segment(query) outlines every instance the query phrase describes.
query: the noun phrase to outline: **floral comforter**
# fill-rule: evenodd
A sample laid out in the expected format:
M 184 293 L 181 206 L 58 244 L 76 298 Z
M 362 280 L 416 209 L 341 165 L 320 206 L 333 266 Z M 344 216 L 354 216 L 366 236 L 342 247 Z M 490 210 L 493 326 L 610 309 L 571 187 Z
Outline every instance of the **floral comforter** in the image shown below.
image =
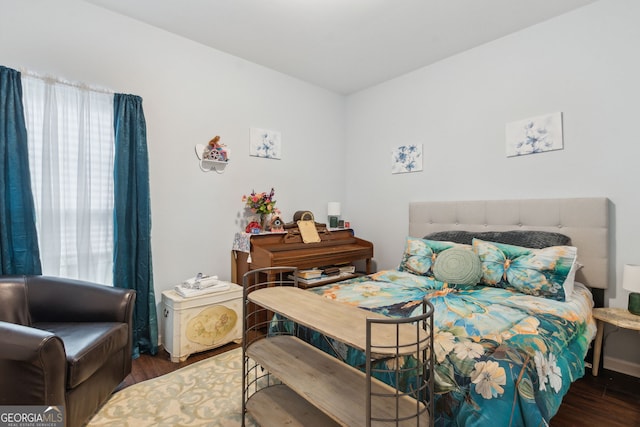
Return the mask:
M 523 294 L 510 290 L 485 286 L 448 285 L 430 278 L 394 270 L 387 270 L 372 275 L 312 289 L 312 291 L 330 298 L 394 317 L 406 317 L 419 314 L 422 310 L 420 302 L 426 296 L 435 307 L 434 325 L 435 379 L 435 425 L 443 426 L 544 426 L 556 412 L 571 383 L 584 375 L 584 357 L 597 328 L 591 314 L 592 298 L 587 288 L 577 283 L 573 295 L 567 302 L 561 302 Z M 363 361 L 363 353 L 343 346 L 336 349 L 348 363 L 358 367 Z M 306 339 L 322 347 L 320 338 L 311 332 Z

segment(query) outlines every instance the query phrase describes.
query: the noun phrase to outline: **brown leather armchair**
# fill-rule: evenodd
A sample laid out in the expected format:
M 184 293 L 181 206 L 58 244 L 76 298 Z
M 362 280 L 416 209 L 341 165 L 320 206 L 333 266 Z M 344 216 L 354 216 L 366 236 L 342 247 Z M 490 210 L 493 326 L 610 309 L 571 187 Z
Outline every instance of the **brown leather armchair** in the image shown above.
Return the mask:
M 132 331 L 132 316 L 135 299 L 134 291 L 74 280 L 42 276 L 0 276 L 0 405 L 64 405 L 66 425 L 72 427 L 84 425 L 131 371 Z

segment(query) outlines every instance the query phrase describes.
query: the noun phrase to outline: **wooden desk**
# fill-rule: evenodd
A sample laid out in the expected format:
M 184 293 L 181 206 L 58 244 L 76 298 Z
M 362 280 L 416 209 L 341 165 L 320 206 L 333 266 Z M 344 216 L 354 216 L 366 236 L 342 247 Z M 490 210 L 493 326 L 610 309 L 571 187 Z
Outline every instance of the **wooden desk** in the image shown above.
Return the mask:
M 611 324 L 621 328 L 640 331 L 640 316 L 632 314 L 625 308 L 595 308 L 593 311 L 593 316 L 597 321 L 597 333 L 594 345 L 594 356 L 592 372 L 593 376 L 597 376 L 598 374 L 601 355 L 604 329 L 605 323 Z
M 246 272 L 260 268 L 279 266 L 288 266 L 306 269 L 331 265 L 351 263 L 357 261 L 364 260 L 366 264 L 366 275 L 371 273 L 371 260 L 373 256 L 373 243 L 356 237 L 351 229 L 329 231 L 320 234 L 321 241 L 317 243 L 302 243 L 301 240 L 292 239 L 285 233 L 270 233 L 250 235 L 250 253 L 236 250 L 232 251 L 232 282 L 241 284 L 243 276 Z

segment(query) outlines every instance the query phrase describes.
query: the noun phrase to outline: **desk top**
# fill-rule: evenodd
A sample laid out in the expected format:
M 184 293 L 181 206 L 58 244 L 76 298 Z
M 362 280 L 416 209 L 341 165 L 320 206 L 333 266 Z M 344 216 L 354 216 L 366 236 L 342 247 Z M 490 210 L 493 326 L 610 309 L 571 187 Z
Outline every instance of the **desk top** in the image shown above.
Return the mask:
M 234 240 L 232 246 L 232 250 L 241 252 L 250 253 L 251 249 L 251 238 L 256 238 L 254 237 L 263 238 L 269 236 L 285 236 L 287 232 L 265 232 L 256 234 L 241 232 L 237 232 L 234 236 Z M 327 230 L 329 233 L 334 232 L 342 232 L 347 231 L 353 236 L 353 230 L 348 228 L 328 228 Z

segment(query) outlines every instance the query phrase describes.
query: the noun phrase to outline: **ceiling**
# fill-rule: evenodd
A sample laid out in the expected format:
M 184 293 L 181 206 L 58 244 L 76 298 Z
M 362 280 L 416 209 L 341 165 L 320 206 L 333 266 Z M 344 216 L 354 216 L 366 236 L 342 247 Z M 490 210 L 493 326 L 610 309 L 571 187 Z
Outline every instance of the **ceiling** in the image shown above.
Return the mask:
M 91 3 L 122 14 L 219 50 L 278 71 L 341 94 L 350 94 L 422 67 L 591 3 L 597 0 L 84 0 Z

